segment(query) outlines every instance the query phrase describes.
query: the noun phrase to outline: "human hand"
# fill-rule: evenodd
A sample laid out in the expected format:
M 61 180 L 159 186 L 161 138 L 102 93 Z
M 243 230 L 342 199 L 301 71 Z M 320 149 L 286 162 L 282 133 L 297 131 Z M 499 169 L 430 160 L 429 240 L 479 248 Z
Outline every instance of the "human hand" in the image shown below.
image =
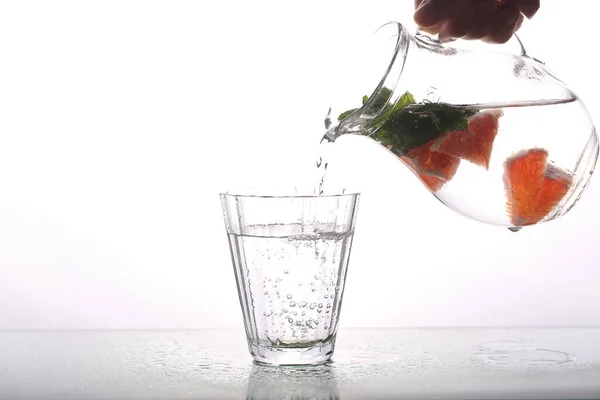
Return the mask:
M 440 42 L 447 42 L 458 39 L 477 40 L 498 44 L 507 42 L 520 27 L 525 15 L 529 20 L 535 15 L 540 6 L 540 0 L 415 0 L 415 8 L 414 19 L 423 31 L 433 34 L 438 34 Z

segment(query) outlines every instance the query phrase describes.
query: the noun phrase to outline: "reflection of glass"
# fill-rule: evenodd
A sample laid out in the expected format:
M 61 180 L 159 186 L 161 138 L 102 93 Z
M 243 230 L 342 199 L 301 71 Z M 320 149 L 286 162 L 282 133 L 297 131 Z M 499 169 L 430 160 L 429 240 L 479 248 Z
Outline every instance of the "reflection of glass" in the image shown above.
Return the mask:
M 255 365 L 250 375 L 247 390 L 246 400 L 285 400 L 289 399 L 300 400 L 339 400 L 338 390 L 333 367 L 327 364 L 309 368 L 272 368 Z
M 222 194 L 221 199 L 250 351 L 256 362 L 275 365 L 302 365 L 323 363 L 330 359 L 333 354 L 347 268 L 353 236 L 359 197 L 358 193 L 322 196 L 300 196 L 276 197 Z

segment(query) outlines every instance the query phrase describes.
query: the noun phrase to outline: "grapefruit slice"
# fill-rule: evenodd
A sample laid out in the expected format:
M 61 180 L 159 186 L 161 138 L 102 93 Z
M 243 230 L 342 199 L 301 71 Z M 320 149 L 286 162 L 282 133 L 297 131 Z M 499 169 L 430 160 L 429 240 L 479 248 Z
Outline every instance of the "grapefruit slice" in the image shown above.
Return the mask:
M 569 173 L 548 163 L 548 152 L 543 149 L 530 149 L 516 154 L 506 160 L 504 167 L 504 182 L 507 199 L 507 209 L 511 223 L 516 226 L 523 226 L 535 224 L 545 218 L 560 201 L 564 198 L 572 184 L 572 178 Z
M 498 120 L 503 114 L 502 109 L 490 109 L 478 113 L 468 119 L 468 126 L 465 130 L 450 132 L 446 132 L 435 141 L 431 149 L 436 152 L 463 159 L 488 170 L 494 141 L 498 131 Z
M 548 215 L 562 200 L 568 192 L 572 185 L 573 181 L 571 174 L 553 165 L 549 164 L 546 171 L 541 191 L 539 197 L 537 214 L 530 216 L 531 220 L 539 221 Z
M 414 148 L 400 158 L 418 174 L 425 184 L 434 192 L 438 191 L 449 181 L 454 177 L 460 163 L 461 159 L 444 154 L 431 151 L 432 140 L 424 145 Z

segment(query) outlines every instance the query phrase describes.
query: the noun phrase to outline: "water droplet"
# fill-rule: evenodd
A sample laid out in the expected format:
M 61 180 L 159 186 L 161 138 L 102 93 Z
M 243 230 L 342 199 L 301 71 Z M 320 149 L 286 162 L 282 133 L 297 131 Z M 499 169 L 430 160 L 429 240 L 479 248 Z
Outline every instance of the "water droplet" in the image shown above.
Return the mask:
M 294 301 L 290 301 L 289 304 L 290 307 L 294 307 L 296 306 L 296 302 Z
M 509 230 L 510 231 L 515 233 L 518 232 L 523 228 L 521 227 L 510 227 L 508 228 Z
M 292 295 L 290 294 L 289 293 L 286 297 L 288 298 L 286 299 L 292 299 Z

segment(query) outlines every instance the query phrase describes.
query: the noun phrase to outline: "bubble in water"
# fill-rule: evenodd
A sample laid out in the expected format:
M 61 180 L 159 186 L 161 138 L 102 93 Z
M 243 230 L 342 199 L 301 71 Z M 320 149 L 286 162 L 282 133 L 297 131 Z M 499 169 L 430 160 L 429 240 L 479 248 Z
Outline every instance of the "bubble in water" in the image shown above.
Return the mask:
M 285 269 L 283 271 L 284 274 L 289 274 L 289 270 Z
M 327 294 L 325 294 L 324 297 L 326 299 L 330 296 Z
M 296 306 L 296 302 L 294 301 L 290 301 L 289 304 L 290 307 L 294 307 Z
M 316 290 L 314 287 L 312 290 L 311 288 L 311 292 L 315 292 Z
M 302 311 L 301 315 L 304 316 L 306 315 L 306 311 Z
M 296 316 L 297 316 L 298 312 L 296 311 L 295 310 L 293 314 Z
M 292 295 L 290 294 L 289 293 L 286 297 L 288 298 L 286 299 L 292 299 Z
M 264 295 L 268 295 L 268 291 L 265 290 L 264 293 Z
M 322 308 L 323 306 L 322 302 L 321 304 L 320 302 L 318 305 L 318 308 Z
M 319 276 L 317 275 L 315 275 L 314 278 L 315 280 L 319 280 Z
M 306 307 L 307 303 L 308 302 L 303 301 L 300 303 L 300 307 L 302 308 Z
M 328 303 L 326 307 L 329 308 L 333 307 L 332 306 L 331 303 Z
M 322 311 L 321 307 L 320 309 L 319 307 L 317 310 L 318 313 L 321 313 Z
M 287 309 L 283 309 L 282 312 L 284 313 L 288 313 L 288 310 Z
M 310 304 L 309 307 L 311 310 L 314 310 L 316 306 L 316 305 L 314 302 Z
M 288 321 L 289 323 L 293 323 L 294 321 L 291 317 L 287 319 L 289 320 Z

